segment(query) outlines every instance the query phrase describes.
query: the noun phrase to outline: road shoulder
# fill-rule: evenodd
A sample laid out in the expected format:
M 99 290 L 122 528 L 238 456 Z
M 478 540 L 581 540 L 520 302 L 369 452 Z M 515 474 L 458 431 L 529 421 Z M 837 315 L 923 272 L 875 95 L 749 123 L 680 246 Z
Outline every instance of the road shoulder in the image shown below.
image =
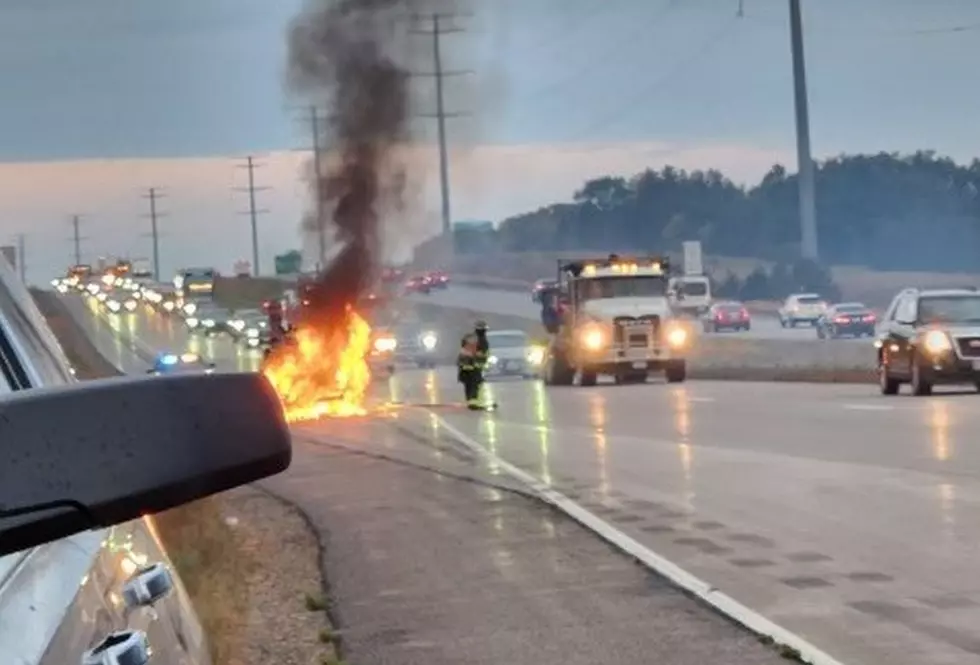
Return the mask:
M 331 614 L 338 625 L 343 654 L 352 662 L 438 665 L 520 663 L 552 664 L 604 663 L 681 665 L 719 663 L 730 665 L 786 662 L 757 638 L 626 557 L 569 518 L 526 495 L 462 449 L 435 434 L 422 419 L 401 418 L 399 423 L 319 423 L 298 429 L 292 470 L 262 484 L 305 511 L 324 544 L 324 567 L 329 577 Z

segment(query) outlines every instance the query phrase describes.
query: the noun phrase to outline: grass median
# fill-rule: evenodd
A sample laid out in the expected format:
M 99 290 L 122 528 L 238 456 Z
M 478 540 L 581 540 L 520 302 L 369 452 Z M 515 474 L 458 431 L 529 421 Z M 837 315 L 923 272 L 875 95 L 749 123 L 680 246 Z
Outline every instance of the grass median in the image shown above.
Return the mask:
M 727 339 L 706 339 L 701 337 L 690 358 L 687 376 L 692 379 L 750 381 L 835 383 L 875 383 L 877 378 L 873 368 L 820 366 L 808 366 L 789 363 L 768 365 L 753 364 L 750 352 L 763 342 L 759 340 Z M 416 314 L 423 321 L 438 323 L 444 335 L 449 335 L 450 340 L 460 337 L 471 328 L 476 320 L 485 319 L 492 329 L 510 329 L 523 330 L 533 338 L 545 341 L 548 336 L 539 322 L 524 317 L 497 315 L 491 315 L 475 310 L 420 303 L 413 306 Z M 449 362 L 454 359 L 455 347 L 443 360 Z M 738 360 L 745 357 L 744 364 Z
M 323 603 L 311 607 L 310 599 L 324 598 L 324 581 L 319 567 L 320 547 L 317 538 L 297 509 L 253 486 L 245 486 L 152 516 L 169 556 L 191 598 L 205 632 L 214 665 L 321 664 L 339 663 L 336 645 Z M 98 351 L 55 294 L 36 290 L 33 297 L 61 344 L 79 379 L 86 380 L 121 374 Z

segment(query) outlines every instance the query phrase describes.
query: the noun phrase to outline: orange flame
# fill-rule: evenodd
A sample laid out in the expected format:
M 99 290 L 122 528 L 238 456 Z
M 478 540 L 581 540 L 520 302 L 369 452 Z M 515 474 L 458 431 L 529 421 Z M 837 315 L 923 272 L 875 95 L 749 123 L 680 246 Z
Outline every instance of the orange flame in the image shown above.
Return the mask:
M 346 417 L 366 414 L 364 403 L 371 377 L 367 357 L 370 350 L 371 329 L 365 319 L 349 308 L 346 323 L 326 329 L 312 325 L 299 325 L 291 343 L 285 343 L 275 348 L 263 368 L 263 372 L 278 393 L 288 421 L 314 420 L 323 417 Z

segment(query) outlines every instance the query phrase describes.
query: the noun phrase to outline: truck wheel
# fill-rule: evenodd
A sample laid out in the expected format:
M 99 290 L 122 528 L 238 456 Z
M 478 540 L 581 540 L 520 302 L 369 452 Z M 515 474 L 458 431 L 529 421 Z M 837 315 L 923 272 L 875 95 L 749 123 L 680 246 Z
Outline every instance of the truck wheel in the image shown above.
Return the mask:
M 575 371 L 568 364 L 563 354 L 554 352 L 549 354 L 544 371 L 544 381 L 546 385 L 568 386 L 573 384 Z
M 588 387 L 595 386 L 597 382 L 598 374 L 594 371 L 586 370 L 582 370 L 580 374 L 580 386 Z
M 686 360 L 672 360 L 667 362 L 665 369 L 665 378 L 668 383 L 675 383 L 684 382 L 686 379 Z

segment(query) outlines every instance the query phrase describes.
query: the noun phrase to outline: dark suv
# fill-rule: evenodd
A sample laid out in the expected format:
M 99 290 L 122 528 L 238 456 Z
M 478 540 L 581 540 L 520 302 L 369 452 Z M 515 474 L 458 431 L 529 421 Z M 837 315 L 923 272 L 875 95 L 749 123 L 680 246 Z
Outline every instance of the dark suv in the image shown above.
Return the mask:
M 936 384 L 973 384 L 980 390 L 980 291 L 963 289 L 935 290 L 906 289 L 897 295 L 888 309 L 882 322 L 880 335 L 875 344 L 878 356 L 878 368 L 881 392 L 886 395 L 897 394 L 902 383 L 910 383 L 913 395 L 929 395 Z

